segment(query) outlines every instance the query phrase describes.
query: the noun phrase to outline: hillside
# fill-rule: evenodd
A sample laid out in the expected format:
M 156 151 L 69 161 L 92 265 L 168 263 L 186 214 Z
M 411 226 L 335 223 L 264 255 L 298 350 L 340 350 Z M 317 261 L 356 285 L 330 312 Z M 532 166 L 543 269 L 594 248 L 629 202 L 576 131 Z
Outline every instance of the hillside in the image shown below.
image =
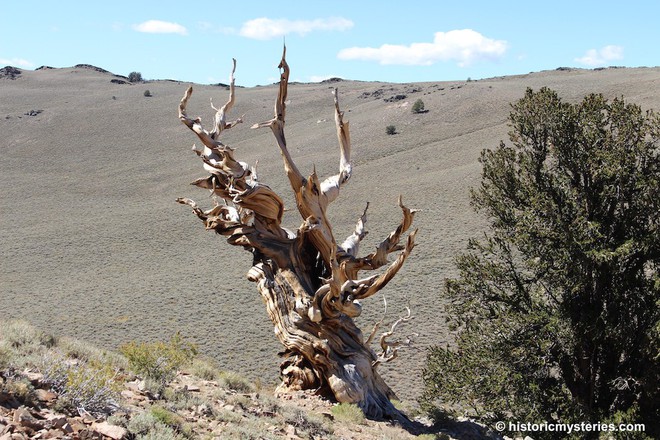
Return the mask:
M 306 391 L 275 397 L 274 390 L 255 383 L 238 374 L 221 369 L 211 360 L 188 353 L 185 345 L 169 342 L 131 345 L 133 351 L 112 352 L 100 349 L 82 341 L 49 335 L 22 321 L 0 322 L 0 440 L 51 439 L 138 440 L 259 439 L 317 440 L 444 439 L 461 439 L 488 438 L 486 429 L 468 420 L 446 422 L 434 427 L 416 420 L 406 428 L 390 423 L 367 420 L 356 405 L 331 403 Z
M 153 81 L 133 85 L 107 71 L 82 65 L 72 68 L 13 72 L 4 68 L 0 80 L 1 215 L 0 308 L 2 319 L 24 318 L 50 333 L 76 337 L 112 350 L 129 340 L 160 341 L 179 331 L 222 366 L 270 385 L 276 384 L 279 347 L 255 287 L 244 278 L 252 260 L 248 254 L 205 232 L 196 218 L 173 200 L 186 196 L 204 202 L 204 192 L 188 183 L 204 175 L 190 147 L 196 139 L 176 118 L 177 105 L 188 84 L 172 81 Z M 346 120 L 350 121 L 354 162 L 354 177 L 328 215 L 339 238 L 349 235 L 366 202 L 370 201 L 368 232 L 362 250 L 372 249 L 399 222 L 398 195 L 402 193 L 406 206 L 423 209 L 416 218 L 418 246 L 396 279 L 384 290 L 391 322 L 409 305 L 415 318 L 400 330 L 405 334 L 417 333 L 414 346 L 400 353 L 399 359 L 379 370 L 402 400 L 414 400 L 419 392 L 426 347 L 452 342 L 444 317 L 443 280 L 454 274 L 452 258 L 465 248 L 468 238 L 480 233 L 484 222 L 469 208 L 469 188 L 477 185 L 480 177 L 479 152 L 507 139 L 509 103 L 521 98 L 526 88 L 551 87 L 564 99 L 573 102 L 594 91 L 610 97 L 620 96 L 647 109 L 660 109 L 660 68 L 614 68 L 591 71 L 566 69 L 473 81 L 403 84 L 346 81 L 290 85 L 286 135 L 294 159 L 305 174 L 316 168 L 322 177 L 337 171 L 337 150 L 330 88 L 338 86 Z M 238 89 L 234 117 L 245 114 L 245 124 L 227 132 L 222 141 L 236 148 L 236 157 L 253 165 L 258 159 L 260 180 L 277 191 L 293 207 L 277 149 L 270 130 L 249 130 L 250 124 L 271 118 L 277 86 Z M 208 99 L 213 98 L 216 105 L 227 99 L 226 87 L 197 84 L 188 111 L 208 121 L 213 115 Z M 376 297 L 366 302 L 358 323 L 367 331 L 383 314 L 382 300 Z M 415 100 L 422 98 L 428 113 L 414 114 L 409 110 Z M 300 222 L 295 212 L 289 212 L 285 224 L 295 229 Z M 398 134 L 389 137 L 384 129 L 395 124 Z M 240 58 L 236 78 L 240 85 Z

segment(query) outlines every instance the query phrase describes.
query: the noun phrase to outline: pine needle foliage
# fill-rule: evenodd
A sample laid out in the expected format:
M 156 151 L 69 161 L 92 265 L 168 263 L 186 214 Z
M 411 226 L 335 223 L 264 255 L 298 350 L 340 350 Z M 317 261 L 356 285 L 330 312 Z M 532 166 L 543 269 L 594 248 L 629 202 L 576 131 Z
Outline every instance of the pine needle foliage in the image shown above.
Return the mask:
M 576 103 L 563 102 L 553 90 L 544 88 L 536 92 L 529 88 L 523 98 L 511 106 L 509 143 L 481 153 L 483 169 L 481 186 L 472 191 L 473 207 L 488 218 L 489 230 L 482 238 L 471 240 L 467 252 L 456 259 L 460 275 L 446 282 L 445 292 L 451 300 L 448 313 L 457 332 L 455 347 L 436 347 L 430 352 L 424 374 L 426 389 L 420 403 L 429 413 L 461 404 L 486 423 L 501 420 L 576 423 L 614 420 L 647 425 L 645 435 L 660 435 L 660 117 L 619 99 L 608 100 L 595 93 Z

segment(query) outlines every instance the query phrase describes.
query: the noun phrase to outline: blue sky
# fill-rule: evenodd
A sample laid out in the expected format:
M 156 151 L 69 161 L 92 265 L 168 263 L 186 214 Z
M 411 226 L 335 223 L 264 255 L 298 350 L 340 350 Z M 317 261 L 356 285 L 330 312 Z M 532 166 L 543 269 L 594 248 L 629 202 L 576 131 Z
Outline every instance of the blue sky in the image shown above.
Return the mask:
M 594 68 L 614 65 L 631 67 L 660 65 L 660 2 L 655 0 L 639 1 L 584 0 L 524 1 L 358 1 L 218 1 L 168 1 L 96 2 L 31 0 L 4 2 L 0 11 L 0 64 L 32 69 L 42 66 L 67 67 L 82 63 L 92 64 L 122 75 L 138 70 L 147 79 L 172 79 L 201 83 L 227 82 L 232 57 L 237 59 L 237 84 L 247 86 L 272 83 L 278 79 L 277 65 L 285 38 L 292 81 L 311 82 L 335 76 L 348 79 L 404 82 L 476 79 L 566 67 Z

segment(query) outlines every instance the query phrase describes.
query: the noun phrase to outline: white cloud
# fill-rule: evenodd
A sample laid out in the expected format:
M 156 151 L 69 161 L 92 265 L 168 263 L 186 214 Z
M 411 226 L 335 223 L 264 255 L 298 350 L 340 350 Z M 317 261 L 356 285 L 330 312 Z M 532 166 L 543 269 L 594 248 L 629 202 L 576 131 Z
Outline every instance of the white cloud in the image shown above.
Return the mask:
M 599 49 L 591 49 L 587 51 L 583 57 L 577 58 L 574 60 L 582 64 L 590 66 L 603 66 L 612 61 L 623 59 L 623 52 L 624 50 L 622 46 L 613 45 L 609 45 Z
M 174 33 L 182 35 L 187 35 L 187 29 L 183 26 L 177 23 L 161 21 L 159 20 L 149 20 L 142 23 L 133 26 L 134 30 L 145 33 Z
M 20 58 L 13 58 L 9 59 L 5 58 L 0 58 L 0 65 L 4 66 L 9 65 L 15 67 L 31 68 L 35 65 L 33 63 L 27 60 Z
M 261 40 L 266 40 L 287 35 L 291 33 L 296 33 L 303 36 L 313 31 L 343 31 L 352 28 L 354 24 L 352 21 L 341 17 L 334 17 L 322 19 L 308 20 L 273 19 L 262 17 L 245 22 L 240 29 L 239 34 L 244 37 Z
M 499 59 L 507 50 L 507 41 L 490 39 L 471 29 L 436 32 L 432 43 L 413 43 L 409 45 L 397 45 L 385 44 L 377 48 L 367 47 L 355 47 L 343 49 L 338 53 L 338 58 L 345 60 L 361 60 L 376 61 L 384 65 L 431 65 L 440 61 L 455 61 L 462 67 L 484 59 Z

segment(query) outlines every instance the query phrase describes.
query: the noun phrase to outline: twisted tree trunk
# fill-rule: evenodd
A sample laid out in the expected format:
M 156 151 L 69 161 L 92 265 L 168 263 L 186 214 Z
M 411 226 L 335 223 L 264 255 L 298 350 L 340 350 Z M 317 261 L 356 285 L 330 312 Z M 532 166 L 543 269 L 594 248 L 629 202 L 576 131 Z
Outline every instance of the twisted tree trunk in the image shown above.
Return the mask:
M 284 208 L 281 198 L 269 187 L 259 182 L 253 169 L 234 158 L 233 149 L 219 141 L 221 132 L 243 121 L 227 122 L 226 117 L 234 102 L 234 85 L 235 59 L 230 80 L 230 96 L 228 102 L 217 111 L 211 132 L 203 128 L 199 118 L 193 119 L 186 114 L 186 104 L 192 93 L 192 86 L 187 90 L 179 106 L 179 119 L 201 139 L 204 147 L 193 149 L 201 158 L 210 176 L 198 179 L 193 184 L 211 191 L 226 202 L 203 211 L 190 199 L 176 199 L 180 203 L 189 205 L 207 228 L 225 236 L 230 244 L 242 246 L 253 254 L 253 265 L 247 277 L 256 283 L 278 338 L 285 348 L 281 366 L 282 390 L 316 389 L 340 402 L 356 403 L 371 418 L 403 418 L 389 401 L 395 395 L 377 372 L 378 365 L 396 357 L 396 347 L 387 340 L 392 332 L 384 333 L 381 339 L 382 354 L 378 355 L 368 346 L 373 334 L 366 341 L 353 319 L 361 313 L 360 300 L 374 295 L 392 279 L 414 247 L 415 231 L 408 235 L 404 245 L 400 244 L 401 238 L 411 225 L 415 211 L 407 208 L 398 200 L 404 216 L 400 224 L 370 255 L 358 257 L 359 244 L 365 235 L 366 209 L 358 221 L 354 233 L 338 245 L 326 215 L 329 204 L 337 198 L 341 188 L 352 176 L 351 145 L 348 125 L 339 106 L 337 88 L 334 92 L 335 117 L 340 153 L 339 173 L 321 182 L 315 172 L 305 179 L 288 152 L 284 131 L 289 68 L 285 59 L 286 47 L 279 67 L 282 71 L 274 118 L 251 127 L 271 127 L 284 160 L 284 168 L 295 196 L 297 208 L 304 221 L 294 234 L 281 227 Z M 374 270 L 388 265 L 388 254 L 401 251 L 395 261 L 379 274 L 359 279 L 358 275 L 361 270 Z

